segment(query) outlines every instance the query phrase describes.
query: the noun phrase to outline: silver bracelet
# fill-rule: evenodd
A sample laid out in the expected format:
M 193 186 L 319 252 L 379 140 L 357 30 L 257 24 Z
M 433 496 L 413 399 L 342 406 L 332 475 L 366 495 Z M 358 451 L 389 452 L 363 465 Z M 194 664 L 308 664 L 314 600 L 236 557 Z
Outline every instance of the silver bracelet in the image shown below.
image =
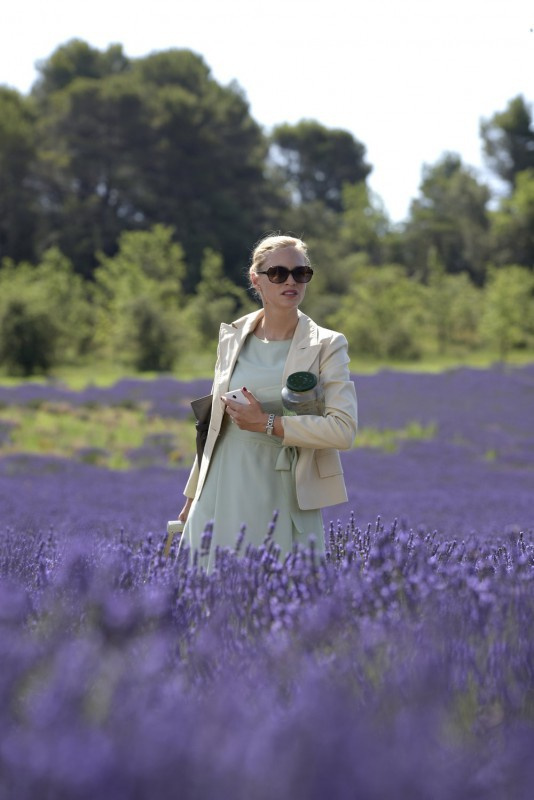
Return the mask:
M 265 431 L 267 435 L 272 435 L 273 433 L 275 419 L 275 415 L 276 414 L 273 413 L 269 414 L 269 415 Z

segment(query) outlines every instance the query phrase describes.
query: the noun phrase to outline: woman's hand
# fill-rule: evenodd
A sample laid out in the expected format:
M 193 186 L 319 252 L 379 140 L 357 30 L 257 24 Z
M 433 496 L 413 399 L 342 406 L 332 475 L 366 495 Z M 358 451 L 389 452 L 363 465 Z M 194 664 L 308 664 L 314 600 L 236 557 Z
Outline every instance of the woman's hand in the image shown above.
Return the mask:
M 235 423 L 240 429 L 249 431 L 260 432 L 264 432 L 268 419 L 268 415 L 262 409 L 260 404 L 253 394 L 244 387 L 242 389 L 243 394 L 249 402 L 245 405 L 222 397 L 221 398 L 226 407 L 225 411 L 230 416 L 232 423 Z

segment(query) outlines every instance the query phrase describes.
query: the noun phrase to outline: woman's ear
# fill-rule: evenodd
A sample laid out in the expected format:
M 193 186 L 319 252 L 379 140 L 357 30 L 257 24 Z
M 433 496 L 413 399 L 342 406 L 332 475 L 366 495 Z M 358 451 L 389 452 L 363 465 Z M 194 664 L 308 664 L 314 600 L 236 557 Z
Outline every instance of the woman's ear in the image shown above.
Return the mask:
M 261 296 L 261 292 L 259 286 L 259 282 L 257 274 L 251 271 L 250 275 L 250 279 L 251 285 L 254 291 L 260 296 Z

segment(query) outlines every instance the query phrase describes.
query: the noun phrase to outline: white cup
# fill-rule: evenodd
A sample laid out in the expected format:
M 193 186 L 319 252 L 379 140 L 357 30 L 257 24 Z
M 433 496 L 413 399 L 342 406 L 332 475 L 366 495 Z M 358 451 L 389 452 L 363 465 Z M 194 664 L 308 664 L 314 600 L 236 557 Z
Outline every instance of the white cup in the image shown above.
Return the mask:
M 164 555 L 166 558 L 169 554 L 172 542 L 175 534 L 181 534 L 183 531 L 185 523 L 180 520 L 169 520 L 167 523 L 167 536 L 165 545 L 164 550 Z
M 171 534 L 182 533 L 185 523 L 180 520 L 169 520 L 167 523 L 167 533 Z

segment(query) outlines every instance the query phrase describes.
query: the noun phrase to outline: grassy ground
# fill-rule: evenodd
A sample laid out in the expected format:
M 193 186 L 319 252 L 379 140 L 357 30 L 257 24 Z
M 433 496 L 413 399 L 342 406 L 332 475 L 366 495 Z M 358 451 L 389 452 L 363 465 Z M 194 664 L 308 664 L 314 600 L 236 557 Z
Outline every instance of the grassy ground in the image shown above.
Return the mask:
M 462 355 L 438 355 L 428 356 L 416 361 L 384 361 L 369 359 L 362 359 L 352 358 L 351 363 L 351 371 L 355 374 L 373 374 L 384 369 L 389 369 L 406 372 L 438 373 L 451 369 L 466 367 L 485 369 L 500 363 L 511 366 L 521 366 L 534 362 L 534 351 L 520 351 L 510 354 L 504 363 L 497 353 L 489 351 L 474 351 L 474 352 Z
M 65 403 L 41 402 L 21 406 L 7 405 L 0 409 L 0 457 L 17 453 L 57 456 L 120 470 L 156 464 L 180 467 L 192 462 L 195 450 L 193 420 L 180 420 L 153 415 L 147 405 L 132 407 L 110 406 L 72 406 Z M 433 439 L 436 430 L 434 425 L 422 425 L 414 420 L 400 429 L 366 428 L 356 440 L 356 446 L 376 448 L 388 452 L 395 452 L 402 441 Z
M 0 456 L 22 453 L 64 457 L 113 469 L 124 469 L 155 464 L 170 466 L 184 466 L 191 462 L 194 451 L 194 427 L 191 421 L 170 419 L 151 415 L 145 406 L 124 408 L 115 406 L 77 407 L 62 403 L 43 403 L 36 406 L 6 406 L 0 410 L 0 442 Z

